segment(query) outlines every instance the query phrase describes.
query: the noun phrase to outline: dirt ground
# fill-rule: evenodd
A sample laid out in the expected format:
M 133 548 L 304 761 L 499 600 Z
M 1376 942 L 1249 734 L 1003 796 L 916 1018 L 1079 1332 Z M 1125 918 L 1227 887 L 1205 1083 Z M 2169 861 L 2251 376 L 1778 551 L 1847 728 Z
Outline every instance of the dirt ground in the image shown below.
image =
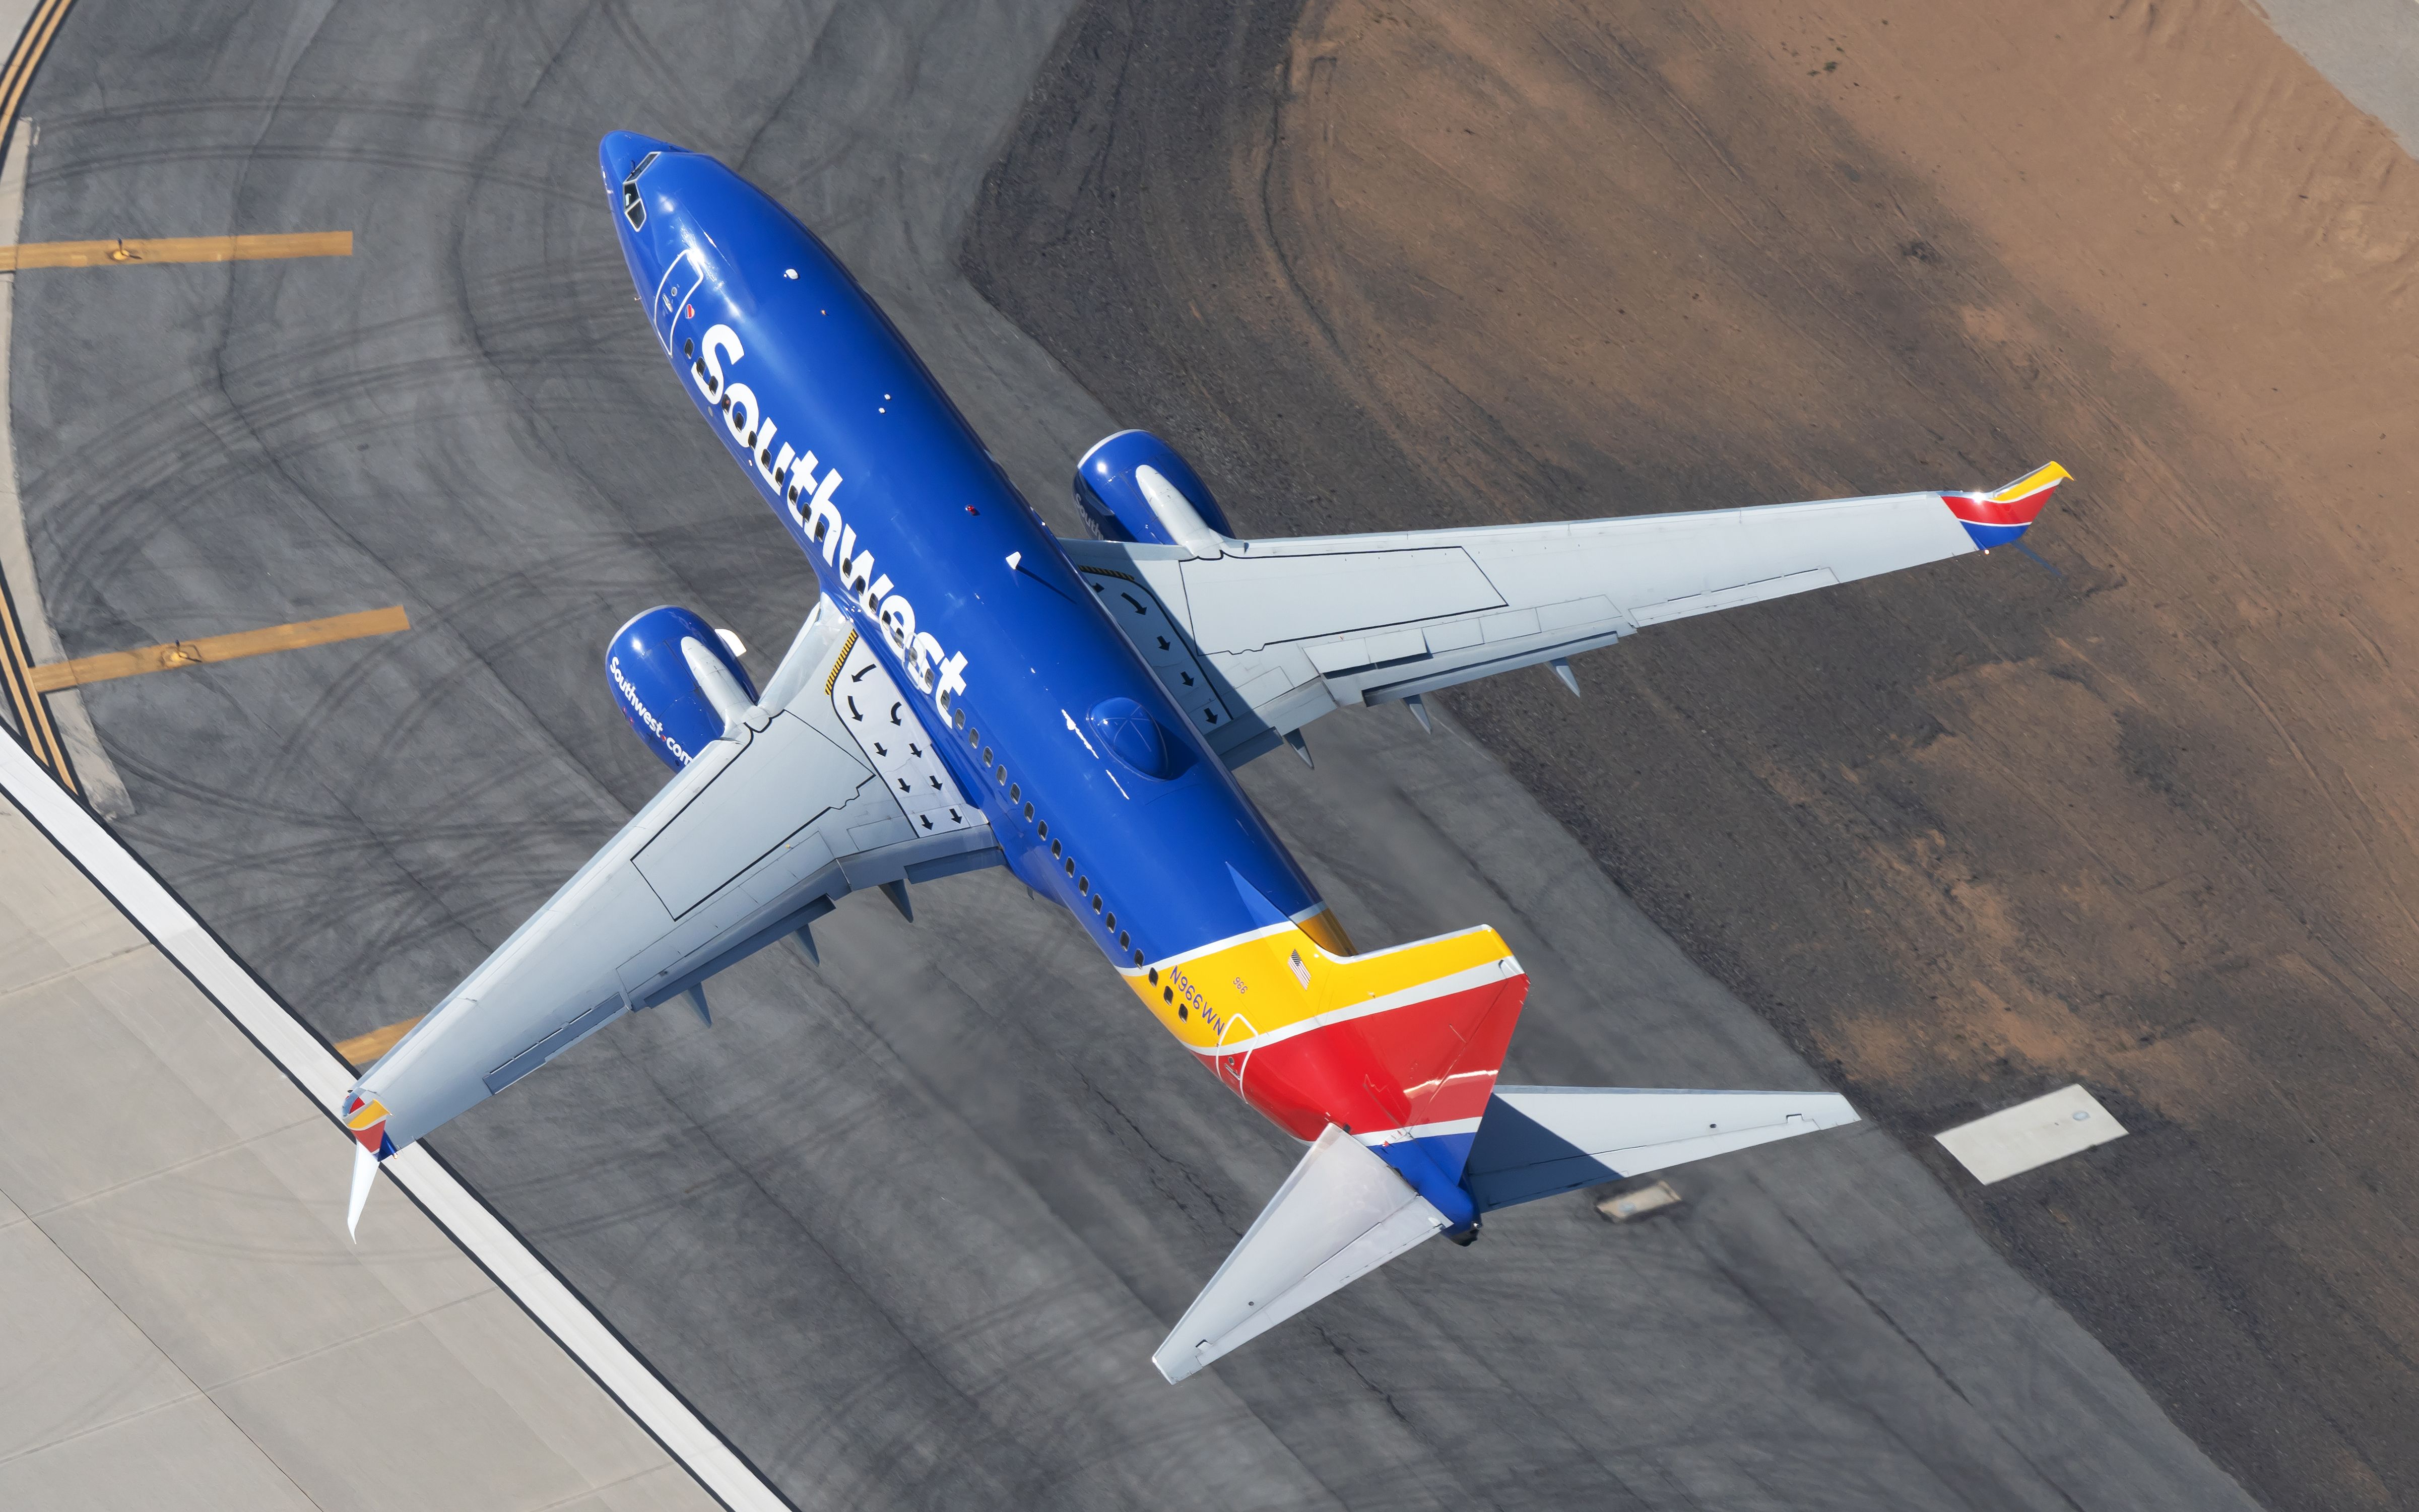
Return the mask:
M 962 258 L 970 275 L 1128 423 L 1160 429 L 1194 458 L 1244 532 L 1275 534 L 1646 512 L 2007 481 L 2053 457 L 2076 474 L 2029 541 L 2046 566 L 2010 551 L 1651 632 L 1580 662 L 1576 702 L 1540 670 L 1444 698 L 1660 922 L 1934 1166 L 1988 1233 L 2119 1354 L 2218 1459 L 2274 1507 L 2419 1506 L 2419 918 L 2415 392 L 2419 393 L 2419 166 L 2235 0 L 1801 5 L 1322 0 L 1225 9 L 1098 3 L 1077 20 L 988 186 Z M 1928 1139 L 1951 1123 L 2075 1079 L 2107 1102 L 2134 1136 L 1985 1193 Z

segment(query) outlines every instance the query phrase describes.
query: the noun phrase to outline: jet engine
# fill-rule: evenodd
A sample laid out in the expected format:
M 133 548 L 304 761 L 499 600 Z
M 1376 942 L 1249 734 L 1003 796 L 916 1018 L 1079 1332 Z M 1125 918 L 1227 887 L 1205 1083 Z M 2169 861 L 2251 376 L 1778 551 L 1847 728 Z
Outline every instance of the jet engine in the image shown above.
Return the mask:
M 1213 496 L 1189 464 L 1161 438 L 1137 428 L 1115 433 L 1095 445 L 1077 464 L 1073 486 L 1075 499 L 1104 539 L 1182 547 L 1197 556 L 1220 556 L 1232 531 Z
M 746 647 L 732 632 L 714 628 L 696 613 L 677 606 L 659 606 L 637 615 L 618 630 L 608 645 L 606 665 L 615 700 L 636 732 L 668 765 L 679 771 L 757 702 L 757 692 L 738 658 Z

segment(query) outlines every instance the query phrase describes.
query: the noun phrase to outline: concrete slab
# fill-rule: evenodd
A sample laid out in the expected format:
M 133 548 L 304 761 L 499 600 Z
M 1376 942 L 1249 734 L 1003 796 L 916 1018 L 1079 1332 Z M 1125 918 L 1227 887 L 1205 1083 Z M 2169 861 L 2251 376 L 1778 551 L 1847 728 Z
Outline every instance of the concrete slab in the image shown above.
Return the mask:
M 626 1504 L 702 1509 L 713 1500 L 521 1309 L 390 1185 L 355 1248 L 342 1227 L 348 1149 L 340 1133 L 178 969 L 118 918 L 82 874 L 11 808 L 0 830 L 6 943 L 40 954 L 48 975 L 21 975 L 0 996 L 0 1506 L 559 1506 L 609 1494 Z
M 2411 86 L 2419 74 L 2419 8 L 2405 0 L 2260 0 L 2254 9 L 2356 105 L 2391 128 L 2406 147 L 2419 154 L 2419 93 Z
M 373 1512 L 419 1512 L 437 1506 L 550 1507 L 593 1490 L 593 1481 L 555 1454 L 522 1420 L 516 1405 L 462 1370 L 458 1357 L 423 1318 L 328 1349 L 286 1358 L 273 1366 L 220 1386 L 211 1397 L 319 1505 L 344 1504 Z M 362 1382 L 393 1379 L 451 1381 L 447 1391 L 379 1395 L 376 1413 L 363 1414 Z M 377 1419 L 375 1432 L 361 1431 L 364 1414 Z M 693 1505 L 707 1504 L 692 1487 Z
M 137 948 L 145 944 L 142 934 L 102 898 L 71 872 L 64 878 L 49 872 L 12 878 L 0 892 L 0 997 L 110 954 Z M 42 842 L 28 822 L 13 810 L 0 805 L 0 846 L 11 850 Z
M 309 1114 L 297 1099 L 250 1109 L 246 1127 L 229 1127 L 170 1063 L 151 1055 L 111 1008 L 133 998 L 193 989 L 148 948 L 114 956 L 0 1001 L 0 1027 L 17 1052 L 0 1059 L 0 1185 L 36 1215 L 221 1151 Z
M 41 1227 L 105 1291 L 123 1300 L 131 1318 L 207 1390 L 314 1351 L 365 1339 L 405 1324 L 412 1315 L 347 1259 L 341 1225 L 334 1233 L 270 1174 L 247 1146 L 210 1153 L 40 1214 Z
M 151 1512 L 165 1507 L 217 1512 L 317 1512 L 314 1503 L 208 1398 L 193 1395 L 145 1414 L 54 1440 L 41 1447 L 0 1462 L 0 1506 L 72 1507 L 97 1512 Z
M 24 1222 L 0 1228 L 0 1463 L 73 1435 L 131 1419 L 198 1394 L 193 1385 L 38 1226 Z

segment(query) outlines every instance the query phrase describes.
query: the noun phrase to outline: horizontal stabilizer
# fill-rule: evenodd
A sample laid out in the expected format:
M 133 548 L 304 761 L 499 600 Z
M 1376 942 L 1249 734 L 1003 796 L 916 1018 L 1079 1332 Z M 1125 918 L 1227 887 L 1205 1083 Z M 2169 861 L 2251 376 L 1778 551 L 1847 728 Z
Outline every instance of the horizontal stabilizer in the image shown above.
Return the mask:
M 1325 1129 L 1152 1358 L 1166 1380 L 1177 1382 L 1446 1227 L 1446 1219 L 1389 1165 L 1333 1124 Z
M 1829 1093 L 1512 1087 L 1496 1087 L 1471 1149 L 1463 1178 L 1480 1211 L 1486 1211 L 1594 1184 L 1650 1172 L 1793 1135 L 1859 1121 L 1846 1099 Z

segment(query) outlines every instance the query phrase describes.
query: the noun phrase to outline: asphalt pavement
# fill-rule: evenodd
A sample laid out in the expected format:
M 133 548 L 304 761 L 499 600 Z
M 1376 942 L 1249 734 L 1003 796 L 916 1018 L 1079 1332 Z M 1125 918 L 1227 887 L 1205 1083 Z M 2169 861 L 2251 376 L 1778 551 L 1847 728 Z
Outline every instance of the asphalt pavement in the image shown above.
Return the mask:
M 338 1039 L 422 1011 L 492 948 L 663 779 L 609 697 L 598 656 L 614 625 L 649 604 L 681 601 L 775 649 L 812 601 L 812 578 L 678 395 L 622 270 L 593 159 L 599 134 L 624 126 L 720 155 L 794 208 L 868 283 L 1045 516 L 1073 532 L 1068 471 L 1115 419 L 968 288 L 952 263 L 965 214 L 1063 21 L 1066 7 L 372 8 L 81 0 L 36 80 L 24 239 L 351 229 L 350 259 L 21 274 L 9 362 L 21 493 L 44 598 L 69 656 L 403 603 L 412 633 L 92 687 L 85 701 L 134 808 L 116 827 L 310 1023 Z M 2004 1263 L 1906 1151 L 1869 1125 L 1682 1170 L 1678 1214 L 1616 1228 L 1575 1196 L 1500 1214 L 1475 1247 L 1426 1246 L 1179 1389 L 1160 1382 L 1148 1355 L 1296 1157 L 1140 1017 L 1077 930 L 997 872 L 919 888 L 916 925 L 862 898 L 820 926 L 821 969 L 784 946 L 716 980 L 716 1026 L 670 1011 L 617 1026 L 431 1143 L 799 1505 L 2214 1507 L 2248 1504 L 2093 1339 Z M 1750 1011 L 1679 955 L 1495 762 L 1446 723 L 1430 738 L 1398 711 L 1341 715 L 1309 732 L 1317 770 L 1271 757 L 1245 779 L 1365 948 L 1482 921 L 1504 930 L 1534 982 L 1507 1077 L 1593 1085 L 1813 1086 L 1811 1075 Z

